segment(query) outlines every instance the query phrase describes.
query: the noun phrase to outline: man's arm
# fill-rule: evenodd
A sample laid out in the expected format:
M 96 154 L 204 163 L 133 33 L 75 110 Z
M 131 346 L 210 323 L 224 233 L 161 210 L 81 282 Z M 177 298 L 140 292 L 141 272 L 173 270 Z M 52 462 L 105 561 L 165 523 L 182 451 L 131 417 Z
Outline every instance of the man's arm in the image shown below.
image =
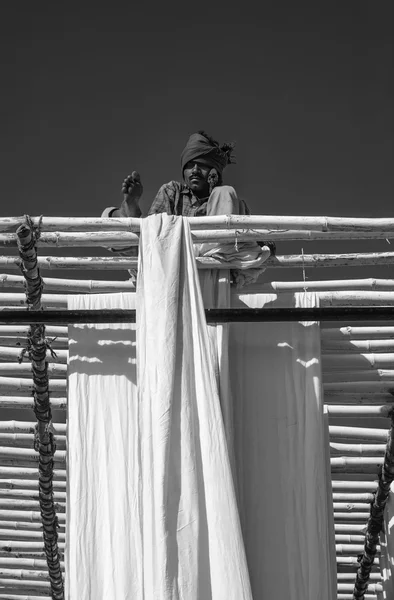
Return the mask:
M 133 170 L 132 174 L 126 177 L 122 184 L 123 200 L 121 206 L 112 210 L 111 213 L 111 217 L 141 217 L 141 210 L 139 205 L 139 201 L 143 192 L 143 188 L 139 173 Z

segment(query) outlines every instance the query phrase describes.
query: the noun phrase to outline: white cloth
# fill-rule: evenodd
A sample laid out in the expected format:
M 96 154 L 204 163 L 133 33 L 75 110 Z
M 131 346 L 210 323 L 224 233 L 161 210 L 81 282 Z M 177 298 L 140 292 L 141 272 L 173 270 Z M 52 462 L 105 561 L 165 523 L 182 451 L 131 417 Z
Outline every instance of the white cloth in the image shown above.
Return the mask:
M 241 519 L 252 587 L 253 597 L 259 600 L 285 599 L 290 600 L 336 600 L 336 568 L 332 501 L 327 424 L 324 418 L 320 362 L 320 333 L 318 323 L 306 323 L 248 323 L 232 324 L 230 328 L 230 369 L 234 407 L 235 448 L 240 496 Z M 262 307 L 315 306 L 315 295 L 309 293 L 305 295 L 233 294 L 233 306 L 257 308 Z
M 380 567 L 382 575 L 382 586 L 383 590 L 381 596 L 382 600 L 392 600 L 394 597 L 394 484 L 392 484 L 391 489 L 385 509 L 384 514 L 384 526 L 380 536 L 381 551 L 380 560 Z
M 70 328 L 69 429 L 68 440 L 69 469 L 67 555 L 67 599 L 72 600 L 124 600 L 251 600 L 250 585 L 214 371 L 211 362 L 207 330 L 188 224 L 183 218 L 159 214 L 142 221 L 137 311 L 138 390 L 136 394 L 133 331 L 132 326 L 82 326 Z M 108 297 L 72 297 L 69 308 L 109 307 Z M 112 301 L 131 306 L 133 301 L 130 295 L 117 295 Z M 117 344 L 128 345 L 118 355 Z

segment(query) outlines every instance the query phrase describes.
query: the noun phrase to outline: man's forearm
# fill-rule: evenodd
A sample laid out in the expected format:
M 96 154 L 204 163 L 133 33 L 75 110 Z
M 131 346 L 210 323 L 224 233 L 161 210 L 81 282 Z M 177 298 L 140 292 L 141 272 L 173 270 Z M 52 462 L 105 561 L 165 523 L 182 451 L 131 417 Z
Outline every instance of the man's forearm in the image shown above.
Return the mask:
M 119 209 L 119 215 L 115 216 L 126 217 L 133 217 L 140 218 L 142 213 L 141 211 L 138 200 L 132 199 L 133 200 L 128 200 L 124 199 Z

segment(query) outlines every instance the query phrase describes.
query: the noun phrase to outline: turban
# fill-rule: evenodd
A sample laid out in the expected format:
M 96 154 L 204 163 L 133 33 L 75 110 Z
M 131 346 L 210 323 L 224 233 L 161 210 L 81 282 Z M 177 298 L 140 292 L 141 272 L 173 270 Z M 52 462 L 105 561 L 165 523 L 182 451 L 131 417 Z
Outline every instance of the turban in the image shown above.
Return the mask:
M 181 164 L 182 172 L 188 162 L 198 159 L 205 164 L 216 169 L 221 174 L 224 168 L 233 161 L 231 153 L 235 144 L 225 144 L 220 147 L 218 143 L 203 132 L 199 132 L 191 135 L 181 155 Z

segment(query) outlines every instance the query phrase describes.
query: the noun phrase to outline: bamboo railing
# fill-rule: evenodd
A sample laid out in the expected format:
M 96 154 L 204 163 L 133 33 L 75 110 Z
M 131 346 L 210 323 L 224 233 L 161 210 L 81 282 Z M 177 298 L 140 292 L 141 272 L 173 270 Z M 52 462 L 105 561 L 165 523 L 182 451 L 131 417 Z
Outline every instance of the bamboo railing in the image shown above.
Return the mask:
M 367 252 L 343 254 L 310 254 L 302 252 L 291 255 L 280 254 L 269 259 L 263 281 L 233 293 L 236 298 L 242 293 L 292 294 L 306 290 L 316 292 L 322 310 L 340 309 L 338 326 L 322 327 L 322 361 L 325 404 L 329 422 L 334 515 L 338 576 L 338 599 L 354 598 L 352 592 L 359 564 L 357 556 L 362 552 L 371 500 L 376 495 L 378 471 L 383 462 L 388 423 L 394 401 L 394 326 L 388 326 L 386 322 L 394 321 L 394 279 L 348 278 L 322 280 L 305 278 L 305 269 L 325 267 L 374 267 L 394 264 L 394 252 Z M 22 416 L 21 420 L 0 422 L 0 598 L 53 598 L 49 579 L 44 582 L 37 573 L 46 573 L 39 565 L 45 558 L 39 502 L 37 464 L 31 449 L 32 423 L 23 411 L 34 409 L 34 380 L 26 356 L 18 363 L 34 312 L 24 318 L 25 294 L 23 288 L 25 277 L 15 273 L 20 267 L 20 258 L 3 254 L 0 258 L 0 268 L 13 272 L 0 275 L 0 285 L 4 291 L 0 296 L 0 409 L 16 409 Z M 101 247 L 136 246 L 139 242 L 140 219 L 58 218 L 31 218 L 31 225 L 39 229 L 38 249 L 55 247 L 65 256 L 38 256 L 36 265 L 42 270 L 57 270 L 56 277 L 42 277 L 41 305 L 52 322 L 46 324 L 46 333 L 58 357 L 53 357 L 47 352 L 42 363 L 50 374 L 51 407 L 63 419 L 67 406 L 67 354 L 68 346 L 67 319 L 62 324 L 48 315 L 67 308 L 67 294 L 129 292 L 135 291 L 133 282 L 119 280 L 127 275 L 126 269 L 136 268 L 137 259 L 128 257 L 101 255 Z M 223 217 L 189 218 L 193 241 L 232 243 L 255 240 L 300 241 L 389 240 L 394 239 L 394 219 L 348 219 L 324 217 Z M 64 451 L 66 427 L 54 424 L 58 446 L 53 474 L 53 501 L 58 507 L 58 547 L 59 565 L 62 569 L 66 519 L 65 506 L 66 476 Z M 16 229 L 26 221 L 23 217 L 0 219 L 0 244 L 9 255 L 17 244 Z M 364 598 L 377 598 L 380 593 L 381 576 L 377 554 L 370 565 L 369 588 Z M 200 269 L 232 268 L 229 264 L 202 257 L 196 260 Z M 272 269 L 291 268 L 293 281 L 270 281 Z M 94 249 L 95 256 L 72 256 L 75 247 Z M 364 313 L 354 313 L 361 325 L 350 326 L 351 310 L 367 308 Z M 84 279 L 85 268 L 99 273 L 97 279 Z M 74 279 L 60 276 L 65 270 L 78 270 Z M 14 321 L 1 319 L 10 310 L 14 310 Z M 368 320 L 368 311 L 374 321 L 381 314 L 382 326 Z M 118 276 L 118 280 L 109 280 L 109 272 Z M 35 560 L 35 567 L 24 561 Z M 360 427 L 360 418 L 367 424 Z M 7 566 L 1 559 L 9 559 Z

